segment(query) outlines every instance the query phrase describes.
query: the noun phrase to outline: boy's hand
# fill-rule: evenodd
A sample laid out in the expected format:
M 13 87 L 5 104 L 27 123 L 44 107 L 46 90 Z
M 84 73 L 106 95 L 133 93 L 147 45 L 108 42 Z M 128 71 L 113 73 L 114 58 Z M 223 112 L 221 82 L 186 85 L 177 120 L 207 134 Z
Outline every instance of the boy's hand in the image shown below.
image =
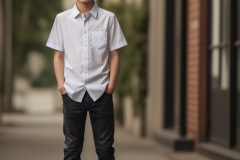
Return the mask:
M 66 89 L 62 86 L 60 87 L 58 87 L 58 89 L 61 95 L 65 94 L 66 93 Z
M 58 87 L 58 89 L 61 94 L 62 95 L 68 92 L 66 90 L 63 86 L 59 86 L 61 87 Z
M 113 94 L 114 90 L 115 92 L 115 87 L 111 86 L 108 85 L 105 91 L 106 93 Z

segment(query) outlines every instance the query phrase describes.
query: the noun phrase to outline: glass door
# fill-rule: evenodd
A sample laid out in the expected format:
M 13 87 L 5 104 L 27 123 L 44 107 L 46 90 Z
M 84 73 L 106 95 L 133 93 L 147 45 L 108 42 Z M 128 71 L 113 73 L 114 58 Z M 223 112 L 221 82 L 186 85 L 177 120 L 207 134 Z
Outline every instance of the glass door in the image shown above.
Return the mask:
M 209 65 L 210 73 L 210 103 L 209 114 L 210 118 L 209 135 L 209 140 L 214 143 L 224 146 L 228 147 L 229 145 L 230 131 L 229 127 L 230 123 L 230 119 L 229 114 L 230 116 L 229 95 L 229 57 L 227 33 L 228 29 L 228 10 L 229 0 L 212 0 L 210 7 L 210 13 L 211 17 L 210 21 L 210 44 L 209 48 L 210 60 L 210 67 Z
M 237 142 L 236 149 L 240 151 L 240 1 L 238 0 L 237 3 L 237 9 L 236 7 L 237 14 L 236 19 L 237 17 L 237 40 L 235 42 L 234 46 L 236 47 L 237 57 L 237 97 L 236 95 L 237 99 L 237 126 L 236 124 L 237 128 L 236 130 L 237 132 L 236 137 L 237 139 L 236 144 Z

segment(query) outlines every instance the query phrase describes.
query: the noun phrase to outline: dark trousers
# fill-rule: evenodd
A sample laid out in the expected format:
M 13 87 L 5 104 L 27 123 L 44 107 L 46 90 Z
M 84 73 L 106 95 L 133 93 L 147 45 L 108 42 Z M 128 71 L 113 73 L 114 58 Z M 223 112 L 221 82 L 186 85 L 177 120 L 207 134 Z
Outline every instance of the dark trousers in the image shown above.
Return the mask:
M 96 151 L 98 156 L 98 160 L 115 160 L 114 153 L 116 148 L 112 147 L 114 141 L 114 133 L 115 129 L 114 122 L 114 118 L 113 105 L 112 94 L 107 93 L 105 92 L 99 99 L 94 102 L 87 91 L 86 92 L 81 103 L 77 102 L 73 100 L 66 94 L 62 95 L 63 101 L 63 111 L 64 119 L 63 128 L 63 132 L 65 136 L 65 140 L 64 143 L 68 146 L 62 150 L 64 150 L 64 160 L 81 160 L 80 156 L 83 148 L 84 137 L 86 117 L 87 115 L 87 111 L 89 111 L 93 134 Z

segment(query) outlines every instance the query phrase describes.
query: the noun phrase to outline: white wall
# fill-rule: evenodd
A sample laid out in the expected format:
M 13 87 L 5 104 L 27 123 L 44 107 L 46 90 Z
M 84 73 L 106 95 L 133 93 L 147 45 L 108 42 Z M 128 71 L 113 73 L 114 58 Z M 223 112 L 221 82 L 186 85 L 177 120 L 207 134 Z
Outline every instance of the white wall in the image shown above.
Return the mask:
M 147 131 L 146 132 L 147 136 L 152 136 L 153 132 L 161 130 L 163 121 L 163 97 L 164 85 L 163 87 L 164 81 L 164 36 L 165 6 L 165 0 L 149 0 L 150 4 L 149 5 L 149 11 L 150 16 L 149 25 L 148 58 L 148 93 L 147 97 L 146 118 L 146 127 Z

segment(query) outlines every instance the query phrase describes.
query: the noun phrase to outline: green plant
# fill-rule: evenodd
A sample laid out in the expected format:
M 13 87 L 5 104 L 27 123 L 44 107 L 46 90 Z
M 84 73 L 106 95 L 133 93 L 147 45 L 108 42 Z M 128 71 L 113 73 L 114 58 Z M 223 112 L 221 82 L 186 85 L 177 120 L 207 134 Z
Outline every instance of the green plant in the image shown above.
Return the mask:
M 45 46 L 48 37 L 57 13 L 63 11 L 62 5 L 61 1 L 57 0 L 13 0 L 13 61 L 13 75 L 20 74 L 28 71 L 23 71 L 25 66 L 28 55 L 31 50 L 39 51 L 45 57 L 47 65 L 38 78 L 39 79 L 34 79 L 29 76 L 28 77 L 33 86 L 47 86 L 55 84 L 56 80 L 54 76 L 53 64 L 53 50 Z
M 134 3 L 126 3 L 125 1 L 121 1 L 118 3 L 111 3 L 106 6 L 102 6 L 107 10 L 112 11 L 117 17 L 122 29 L 128 44 L 126 47 L 120 48 L 120 68 L 118 78 L 116 91 L 119 97 L 119 104 L 117 104 L 116 114 L 116 118 L 123 122 L 123 99 L 125 95 L 129 95 L 133 98 L 134 111 L 134 115 L 140 115 L 144 119 L 145 102 L 147 83 L 147 42 L 148 20 L 148 1 L 143 0 L 141 5 L 137 5 Z

